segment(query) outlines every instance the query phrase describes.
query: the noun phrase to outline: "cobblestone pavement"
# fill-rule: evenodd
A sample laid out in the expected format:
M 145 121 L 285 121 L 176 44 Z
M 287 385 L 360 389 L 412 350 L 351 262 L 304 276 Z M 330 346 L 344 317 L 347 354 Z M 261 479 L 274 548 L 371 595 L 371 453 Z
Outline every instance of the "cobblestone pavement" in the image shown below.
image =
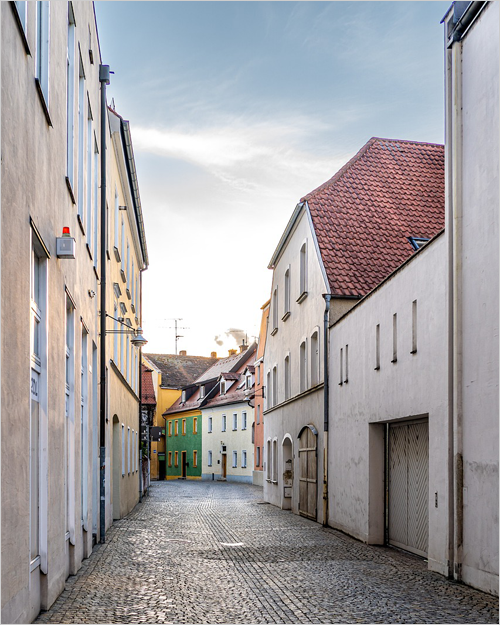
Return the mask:
M 37 623 L 430 623 L 498 623 L 498 599 L 430 573 L 425 562 L 419 558 L 393 549 L 365 545 L 343 534 L 262 502 L 261 488 L 234 483 L 170 481 L 152 484 L 150 493 L 127 518 L 118 521 L 107 531 L 107 544 L 97 546 L 76 575 L 69 578 L 64 591 L 50 610 L 39 616 Z

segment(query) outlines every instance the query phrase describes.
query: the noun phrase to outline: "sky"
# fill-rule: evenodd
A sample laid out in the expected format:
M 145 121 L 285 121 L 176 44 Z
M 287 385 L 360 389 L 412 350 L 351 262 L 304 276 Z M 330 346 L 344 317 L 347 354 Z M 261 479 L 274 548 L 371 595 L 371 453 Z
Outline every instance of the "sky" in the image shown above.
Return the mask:
M 174 319 L 179 319 L 177 350 L 205 357 L 214 351 L 224 357 L 246 337 L 249 343 L 258 337 L 262 305 L 270 298 L 272 274 L 267 265 L 299 199 L 333 176 L 372 136 L 444 143 L 444 55 L 442 18 L 452 2 L 172 2 L 96 1 L 95 6 L 102 60 L 113 72 L 107 94 L 119 114 L 130 122 L 149 256 L 149 266 L 143 275 L 143 333 L 148 342 L 144 353 L 176 353 Z

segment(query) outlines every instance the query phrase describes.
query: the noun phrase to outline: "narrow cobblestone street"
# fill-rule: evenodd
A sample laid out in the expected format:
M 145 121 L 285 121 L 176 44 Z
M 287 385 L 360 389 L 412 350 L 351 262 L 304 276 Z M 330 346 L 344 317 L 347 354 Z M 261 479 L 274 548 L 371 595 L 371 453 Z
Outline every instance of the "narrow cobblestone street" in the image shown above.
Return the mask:
M 498 599 L 448 580 L 427 570 L 425 561 L 394 549 L 367 546 L 338 532 L 264 503 L 261 488 L 232 483 L 171 481 L 153 484 L 148 497 L 126 518 L 116 522 L 108 532 L 106 545 L 96 547 L 77 575 L 69 578 L 64 591 L 51 609 L 39 616 L 36 623 L 498 623 Z

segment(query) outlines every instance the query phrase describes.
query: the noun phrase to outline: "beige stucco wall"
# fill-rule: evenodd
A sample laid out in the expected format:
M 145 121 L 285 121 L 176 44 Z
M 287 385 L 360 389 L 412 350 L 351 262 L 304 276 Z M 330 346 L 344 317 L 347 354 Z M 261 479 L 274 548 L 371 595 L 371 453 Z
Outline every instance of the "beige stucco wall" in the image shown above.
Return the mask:
M 86 248 L 87 236 L 77 223 L 77 208 L 72 202 L 66 183 L 66 59 L 68 23 L 68 3 L 50 3 L 50 39 L 49 110 L 52 127 L 48 124 L 35 83 L 35 3 L 28 3 L 27 37 L 31 55 L 26 52 L 11 2 L 1 4 L 2 75 L 2 297 L 2 589 L 2 622 L 30 622 L 41 608 L 48 608 L 63 588 L 67 574 L 76 572 L 92 546 L 92 460 L 96 442 L 92 435 L 93 410 L 90 398 L 95 387 L 93 376 L 88 370 L 89 395 L 87 428 L 88 452 L 85 463 L 88 506 L 85 516 L 86 532 L 81 525 L 81 499 L 80 378 L 82 319 L 88 329 L 88 358 L 92 360 L 92 344 L 98 341 L 97 297 L 89 297 L 88 290 L 98 291 L 93 265 Z M 40 377 L 40 552 L 42 563 L 30 573 L 30 435 L 30 261 L 31 239 L 30 215 L 49 250 L 50 258 L 46 263 L 47 308 L 42 313 L 48 339 Z M 94 116 L 93 128 L 99 140 L 99 86 L 98 79 L 99 53 L 92 4 L 75 1 L 74 8 L 77 22 L 76 37 L 80 43 L 86 75 L 85 88 L 88 92 Z M 72 425 L 65 416 L 65 366 L 66 286 L 76 303 L 74 360 L 76 373 L 70 408 Z M 61 236 L 63 226 L 69 226 L 76 241 L 76 260 L 59 260 L 56 256 L 56 237 Z M 69 488 L 71 502 L 71 539 L 67 538 L 65 493 Z M 91 66 L 89 58 L 89 27 L 95 62 Z M 71 454 L 67 463 L 65 456 L 67 432 Z M 75 89 L 78 94 L 78 76 L 76 72 Z

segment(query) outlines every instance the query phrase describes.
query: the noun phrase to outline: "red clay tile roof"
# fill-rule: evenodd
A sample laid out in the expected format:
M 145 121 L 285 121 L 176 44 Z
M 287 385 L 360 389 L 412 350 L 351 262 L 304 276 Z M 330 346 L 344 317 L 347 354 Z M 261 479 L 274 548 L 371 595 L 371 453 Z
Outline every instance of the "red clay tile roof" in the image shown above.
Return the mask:
M 153 382 L 152 374 L 152 370 L 148 368 L 143 364 L 141 363 L 142 386 L 141 391 L 141 403 L 147 405 L 156 405 L 156 400 Z
M 307 201 L 332 294 L 339 296 L 363 296 L 406 260 L 414 251 L 407 237 L 431 238 L 444 228 L 444 145 L 385 139 L 374 137 L 341 169 L 328 181 L 300 200 Z

